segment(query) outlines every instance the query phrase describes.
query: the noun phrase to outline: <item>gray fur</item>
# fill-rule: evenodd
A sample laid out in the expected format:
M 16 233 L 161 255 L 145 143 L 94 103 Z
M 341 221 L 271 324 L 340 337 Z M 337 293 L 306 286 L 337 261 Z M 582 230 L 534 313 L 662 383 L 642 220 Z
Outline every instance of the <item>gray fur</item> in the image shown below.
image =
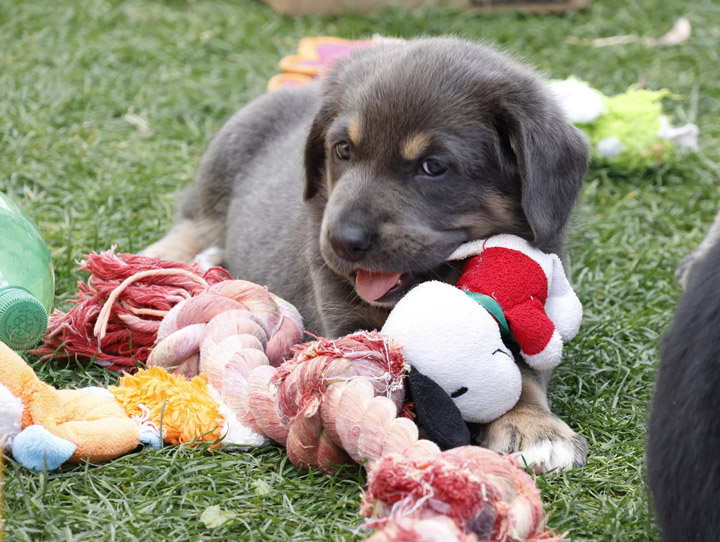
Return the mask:
M 355 295 L 352 274 L 360 267 L 374 271 L 409 272 L 450 281 L 457 271 L 442 262 L 462 242 L 501 232 L 516 233 L 534 241 L 541 249 L 558 252 L 562 247 L 565 227 L 587 166 L 587 148 L 581 134 L 566 121 L 535 74 L 493 50 L 454 38 L 414 40 L 405 45 L 386 45 L 363 51 L 340 63 L 325 81 L 299 89 L 281 90 L 264 95 L 236 113 L 213 140 L 202 161 L 195 183 L 184 196 L 179 219 L 196 221 L 205 246 L 225 246 L 227 266 L 234 275 L 263 284 L 298 307 L 310 331 L 333 337 L 359 329 L 380 327 L 393 301 L 370 305 Z M 434 152 L 453 165 L 444 179 L 418 179 L 415 166 L 399 160 L 399 144 L 415 131 L 433 134 Z M 328 235 L 349 225 L 372 237 L 372 246 L 359 262 L 348 261 L 335 252 Z M 338 164 L 332 157 L 331 132 L 342 133 L 346 122 L 359 118 L 363 137 L 350 162 Z
M 294 304 L 303 316 L 306 330 L 332 338 L 360 329 L 379 329 L 395 301 L 414 283 L 431 277 L 454 283 L 459 270 L 444 261 L 461 243 L 499 233 L 515 233 L 549 252 L 562 252 L 566 226 L 587 167 L 588 148 L 579 131 L 566 121 L 541 80 L 526 68 L 489 48 L 454 38 L 431 38 L 365 49 L 338 63 L 325 79 L 300 89 L 280 90 L 266 94 L 239 110 L 214 138 L 200 165 L 195 183 L 187 190 L 180 205 L 178 222 L 168 235 L 143 251 L 148 255 L 179 259 L 220 254 L 213 247 L 224 248 L 224 263 L 235 276 L 261 284 Z M 477 441 L 495 450 L 527 450 L 543 469 L 567 468 L 585 463 L 586 441 L 547 409 L 546 388 L 549 374 L 525 371 L 519 405 L 481 430 Z M 404 274 L 397 286 L 375 302 L 366 302 L 355 291 L 355 273 L 359 270 Z M 421 172 L 426 158 L 438 159 L 447 170 L 437 178 Z M 426 138 L 420 154 L 409 157 L 408 137 L 419 134 Z M 345 160 L 335 155 L 334 143 L 352 141 Z

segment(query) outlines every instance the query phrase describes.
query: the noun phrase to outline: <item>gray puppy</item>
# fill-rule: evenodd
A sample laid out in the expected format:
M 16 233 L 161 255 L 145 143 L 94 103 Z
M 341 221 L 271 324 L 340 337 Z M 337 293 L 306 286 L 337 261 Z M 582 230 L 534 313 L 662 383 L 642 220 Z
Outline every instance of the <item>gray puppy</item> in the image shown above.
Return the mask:
M 428 279 L 455 281 L 459 270 L 444 260 L 462 243 L 502 232 L 521 235 L 545 251 L 561 252 L 565 229 L 587 168 L 588 150 L 584 138 L 564 117 L 537 76 L 505 56 L 486 47 L 454 38 L 435 38 L 379 46 L 359 51 L 335 65 L 326 78 L 303 88 L 270 92 L 237 111 L 214 139 L 201 162 L 195 183 L 187 190 L 180 205 L 178 222 L 165 238 L 147 248 L 144 254 L 191 261 L 198 253 L 218 247 L 216 263 L 222 261 L 235 276 L 262 284 L 294 304 L 303 316 L 307 330 L 331 338 L 360 329 L 380 328 L 393 304 L 415 284 Z M 586 442 L 549 411 L 546 397 L 547 375 L 526 370 L 521 400 L 515 409 L 482 430 L 478 441 L 496 450 L 521 451 L 541 469 L 565 468 L 584 463 Z
M 686 290 L 679 300 L 671 326 L 663 336 L 659 369 L 657 373 L 648 426 L 647 473 L 656 518 L 664 542 L 687 540 L 720 540 L 720 516 L 717 512 L 717 499 L 720 494 L 720 458 L 717 453 L 717 446 L 720 441 L 720 423 L 717 415 L 720 410 L 720 371 L 717 366 L 720 355 L 720 220 L 719 210 L 712 225 L 702 243 L 676 268 L 676 275 Z

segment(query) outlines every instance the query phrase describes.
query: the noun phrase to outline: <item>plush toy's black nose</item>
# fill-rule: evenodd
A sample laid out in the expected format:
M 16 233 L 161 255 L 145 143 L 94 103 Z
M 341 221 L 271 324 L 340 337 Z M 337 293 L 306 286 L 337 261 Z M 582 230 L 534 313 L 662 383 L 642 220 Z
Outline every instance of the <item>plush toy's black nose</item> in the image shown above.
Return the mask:
M 371 248 L 373 237 L 372 233 L 361 227 L 350 225 L 340 225 L 332 229 L 329 233 L 329 240 L 336 254 L 347 261 L 356 262 L 362 260 Z

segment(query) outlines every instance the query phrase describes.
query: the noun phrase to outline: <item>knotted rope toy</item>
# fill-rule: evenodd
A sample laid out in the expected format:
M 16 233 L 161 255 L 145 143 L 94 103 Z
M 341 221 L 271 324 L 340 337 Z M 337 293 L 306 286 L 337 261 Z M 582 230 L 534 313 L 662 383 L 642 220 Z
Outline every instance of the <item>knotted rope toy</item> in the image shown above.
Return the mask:
M 382 364 L 403 364 L 387 339 L 370 335 L 336 343 L 320 340 L 299 348 L 293 360 L 274 370 L 286 385 L 288 408 L 303 407 L 298 416 L 311 419 L 310 426 L 325 423 L 328 439 L 355 440 L 353 456 L 377 458 L 369 462 L 368 489 L 363 498 L 362 512 L 368 519 L 365 528 L 379 530 L 369 539 L 375 542 L 414 540 L 453 542 L 505 542 L 561 540 L 546 529 L 542 504 L 532 479 L 519 466 L 514 456 L 504 456 L 473 446 L 441 453 L 435 444 L 417 439 L 417 428 L 409 418 L 397 417 L 386 426 L 382 419 L 391 418 L 397 404 L 385 395 L 375 395 L 374 384 L 392 396 L 393 380 L 379 370 Z M 15 457 L 22 465 L 37 470 L 58 468 L 64 461 L 105 461 L 126 453 L 141 443 L 153 443 L 160 428 L 167 443 L 190 443 L 222 437 L 229 441 L 234 428 L 219 424 L 228 409 L 218 402 L 216 393 L 202 375 L 189 380 L 182 375 L 174 376 L 157 367 L 122 376 L 119 385 L 110 387 L 111 394 L 102 389 L 57 390 L 41 382 L 18 355 L 0 342 L 0 409 L 3 433 L 2 446 L 13 451 Z M 316 393 L 302 394 L 303 384 L 312 382 L 320 369 L 321 377 L 330 381 L 321 400 Z M 352 356 L 369 355 L 377 359 L 363 368 L 363 358 L 354 359 L 363 375 L 345 380 L 353 361 L 337 354 Z M 301 435 L 306 431 L 301 423 L 288 429 L 286 441 L 292 447 L 294 427 Z M 334 426 L 328 417 L 323 421 L 324 408 L 337 404 Z M 389 428 L 379 440 L 378 427 Z M 345 419 L 339 414 L 346 409 L 352 415 Z M 382 440 L 383 447 L 372 445 Z
M 387 453 L 440 451 L 431 441 L 419 440 L 417 426 L 407 417 L 408 411 L 404 406 L 404 378 L 408 368 L 398 347 L 390 339 L 375 332 L 359 332 L 334 341 L 323 339 L 296 346 L 293 358 L 275 368 L 263 357 L 260 343 L 250 331 L 224 338 L 221 347 L 202 348 L 198 369 L 208 368 L 209 382 L 215 389 L 232 390 L 232 406 L 238 419 L 256 432 L 284 445 L 293 464 L 302 467 L 318 467 L 332 471 L 335 466 L 354 462 L 373 461 Z M 169 357 L 163 359 L 170 367 L 176 363 L 177 358 Z M 161 357 L 153 355 L 149 361 L 151 365 L 158 362 Z M 230 322 L 233 315 L 226 315 L 224 319 Z
M 74 356 L 93 359 L 99 365 L 114 370 L 134 369 L 145 362 L 155 341 L 161 320 L 175 305 L 214 284 L 232 277 L 222 268 L 212 268 L 201 274 L 197 266 L 173 261 L 167 261 L 130 254 L 115 254 L 115 248 L 106 251 L 88 255 L 78 268 L 91 274 L 86 282 L 78 282 L 78 295 L 73 308 L 67 313 L 56 310 L 50 315 L 48 327 L 41 346 L 28 352 L 44 360 Z
M 234 376 L 247 375 L 239 388 L 247 390 L 247 401 L 237 418 L 284 446 L 293 464 L 300 467 L 316 466 L 329 471 L 352 460 L 367 466 L 371 484 L 364 498 L 363 514 L 370 518 L 366 527 L 380 530 L 370 539 L 377 541 L 434 540 L 438 538 L 422 538 L 418 533 L 438 532 L 443 534 L 443 542 L 504 541 L 556 541 L 564 538 L 546 530 L 542 504 L 538 491 L 531 478 L 520 468 L 518 456 L 503 456 L 471 445 L 443 453 L 434 442 L 419 438 L 419 430 L 410 418 L 404 400 L 403 378 L 409 370 L 400 349 L 392 339 L 376 332 L 359 332 L 333 341 L 322 339 L 295 347 L 293 358 L 276 368 L 268 364 L 257 365 L 248 372 L 240 369 Z M 251 357 L 238 362 L 251 367 Z M 407 538 L 408 533 L 415 533 L 416 538 Z
M 430 468 L 444 457 L 437 445 L 421 438 L 404 401 L 404 382 L 409 368 L 398 345 L 390 337 L 368 330 L 332 341 L 321 339 L 292 348 L 293 358 L 283 362 L 289 345 L 302 335 L 301 321 L 294 308 L 261 287 L 244 281 L 223 280 L 182 297 L 155 326 L 157 344 L 147 359 L 150 369 L 123 377 L 118 387 L 111 390 L 130 417 L 145 417 L 147 423 L 160 424 L 158 404 L 178 406 L 179 417 L 168 417 L 168 427 L 158 427 L 167 441 L 213 440 L 222 435 L 227 441 L 252 446 L 262 445 L 268 437 L 286 446 L 291 462 L 300 467 L 318 466 L 329 471 L 353 459 L 377 473 L 375 466 L 388 458 L 413 462 L 410 470 Z M 535 487 L 519 466 L 517 458 L 489 453 L 508 464 L 502 496 L 524 504 L 518 508 L 496 497 L 502 493 L 481 491 L 482 509 L 500 507 L 493 515 L 502 524 L 513 524 L 513 528 L 488 527 L 488 512 L 483 512 L 479 521 L 472 520 L 479 507 L 468 511 L 467 521 L 452 517 L 454 528 L 442 518 L 454 505 L 433 488 L 417 501 L 432 501 L 435 514 L 416 514 L 420 504 L 393 511 L 388 522 L 368 524 L 384 529 L 375 534 L 385 540 L 401 540 L 403 530 L 419 528 L 416 522 L 431 521 L 433 525 L 454 534 L 456 540 L 523 540 L 514 534 L 530 540 L 553 539 L 554 534 L 545 532 L 540 499 L 527 498 L 525 484 Z M 210 421 L 210 426 L 193 422 L 194 431 L 183 432 L 183 416 L 194 418 L 193 402 L 178 398 L 172 387 L 201 389 L 205 401 L 198 417 Z M 484 474 L 475 467 L 457 471 L 455 483 L 471 488 L 473 480 Z M 136 281 L 129 275 L 104 299 L 104 305 L 111 308 L 123 291 Z M 99 310 L 93 331 L 102 327 L 98 316 L 112 312 Z M 167 378 L 163 366 L 178 374 Z
M 362 498 L 361 512 L 367 519 L 365 527 L 382 529 L 367 542 L 406 541 L 478 542 L 488 540 L 497 541 L 556 542 L 565 538 L 544 530 L 544 525 L 540 492 L 530 476 L 506 457 L 478 446 L 464 446 L 425 457 L 413 458 L 394 454 L 384 457 L 370 466 L 368 473 L 368 487 Z

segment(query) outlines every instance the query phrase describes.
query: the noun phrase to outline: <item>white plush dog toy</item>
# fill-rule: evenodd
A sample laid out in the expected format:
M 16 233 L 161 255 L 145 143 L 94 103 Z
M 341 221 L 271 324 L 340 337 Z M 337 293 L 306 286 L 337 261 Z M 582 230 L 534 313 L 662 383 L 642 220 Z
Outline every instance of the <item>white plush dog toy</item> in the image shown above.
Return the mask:
M 450 256 L 449 260 L 467 260 L 457 287 L 435 281 L 423 283 L 411 290 L 395 307 L 382 330 L 400 344 L 411 367 L 410 384 L 419 425 L 442 447 L 453 447 L 470 441 L 469 431 L 463 422 L 485 423 L 496 419 L 514 406 L 521 393 L 520 367 L 508 345 L 515 343 L 524 362 L 536 370 L 550 370 L 560 362 L 564 342 L 576 336 L 582 317 L 582 306 L 566 277 L 560 259 L 554 254 L 545 254 L 518 236 L 503 234 L 463 245 Z

